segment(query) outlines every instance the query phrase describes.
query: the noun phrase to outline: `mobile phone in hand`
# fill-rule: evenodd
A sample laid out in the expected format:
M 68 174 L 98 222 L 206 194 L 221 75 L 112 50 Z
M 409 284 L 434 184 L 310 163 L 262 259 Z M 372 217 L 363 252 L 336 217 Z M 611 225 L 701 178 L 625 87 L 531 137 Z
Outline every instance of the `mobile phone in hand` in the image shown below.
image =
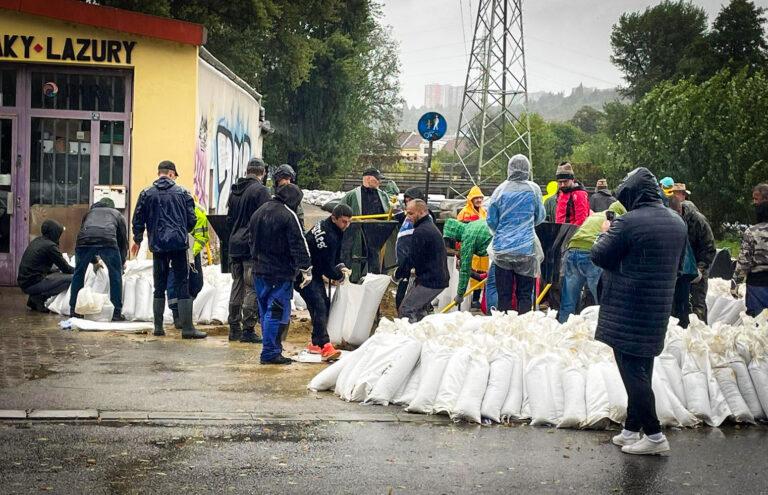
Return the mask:
M 616 216 L 615 212 L 608 210 L 605 213 L 606 219 L 611 222 L 615 220 L 615 216 Z

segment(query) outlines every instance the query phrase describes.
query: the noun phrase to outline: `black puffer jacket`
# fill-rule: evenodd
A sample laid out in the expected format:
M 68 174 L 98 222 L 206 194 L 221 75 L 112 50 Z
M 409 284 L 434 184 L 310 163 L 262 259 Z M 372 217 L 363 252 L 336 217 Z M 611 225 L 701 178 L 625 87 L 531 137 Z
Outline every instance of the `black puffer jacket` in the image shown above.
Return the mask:
M 149 249 L 154 253 L 188 250 L 188 233 L 192 231 L 196 222 L 194 201 L 189 193 L 168 177 L 163 176 L 154 181 L 152 186 L 147 188 L 140 193 L 135 210 L 132 223 L 134 242 L 139 245 L 143 239 L 145 227 L 149 237 Z
M 693 251 L 697 266 L 705 271 L 709 271 L 716 254 L 716 246 L 712 230 L 706 218 L 691 201 L 684 201 L 682 204 L 683 218 L 687 225 L 688 237 L 690 243 Z
M 310 251 L 313 270 L 313 277 L 320 277 L 324 276 L 330 280 L 340 280 L 343 274 L 336 270 L 336 266 L 340 263 L 339 257 L 344 232 L 333 223 L 331 216 L 323 220 L 319 221 L 306 233 L 305 237 Z
M 411 244 L 407 259 L 399 266 L 396 274 L 397 278 L 405 278 L 409 276 L 411 269 L 415 269 L 417 285 L 433 289 L 443 289 L 449 286 L 449 276 L 447 266 L 447 254 L 442 235 L 428 214 L 415 223 L 413 233 L 411 237 Z
M 59 240 L 64 230 L 63 226 L 59 222 L 50 219 L 44 221 L 41 227 L 41 235 L 32 241 L 23 254 L 18 271 L 17 283 L 23 291 L 43 280 L 46 276 L 52 272 L 52 266 L 56 265 L 63 274 L 73 274 L 74 268 L 66 262 L 58 246 Z
M 600 311 L 595 339 L 603 342 L 622 353 L 643 357 L 652 357 L 661 353 L 672 305 L 678 268 L 686 248 L 687 228 L 679 215 L 662 205 L 656 178 L 647 168 L 638 168 L 627 176 L 617 190 L 617 199 L 627 208 L 628 213 L 615 220 L 608 232 L 599 236 L 591 251 L 591 259 L 598 266 L 604 269 Z
M 251 245 L 251 254 L 254 261 L 253 275 L 274 280 L 293 281 L 301 270 L 311 268 L 311 260 L 308 246 L 295 211 L 302 199 L 302 191 L 292 183 L 278 188 L 273 199 L 267 202 L 256 211 L 251 218 L 249 226 Z
M 595 192 L 590 198 L 590 209 L 594 212 L 601 212 L 607 210 L 610 206 L 612 204 L 618 200 L 614 197 L 609 189 L 602 189 Z
M 237 183 L 232 186 L 228 201 L 227 222 L 230 234 L 229 239 L 229 255 L 232 260 L 241 260 L 250 258 L 250 238 L 248 228 L 251 217 L 255 211 L 270 199 L 269 191 L 260 180 L 254 177 L 245 177 L 239 179 Z
M 123 263 L 127 259 L 128 245 L 127 226 L 124 218 L 119 211 L 101 202 L 96 202 L 91 208 L 84 218 L 76 242 L 76 247 L 113 247 L 118 249 Z

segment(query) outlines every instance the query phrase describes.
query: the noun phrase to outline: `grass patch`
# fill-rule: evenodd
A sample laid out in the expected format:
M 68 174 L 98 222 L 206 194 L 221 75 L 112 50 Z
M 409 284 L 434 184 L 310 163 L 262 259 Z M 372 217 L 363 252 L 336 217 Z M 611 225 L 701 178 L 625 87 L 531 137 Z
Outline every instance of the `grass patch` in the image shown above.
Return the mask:
M 729 237 L 720 240 L 716 240 L 716 247 L 719 249 L 723 249 L 728 248 L 733 258 L 737 258 L 740 252 L 741 240 L 734 237 Z

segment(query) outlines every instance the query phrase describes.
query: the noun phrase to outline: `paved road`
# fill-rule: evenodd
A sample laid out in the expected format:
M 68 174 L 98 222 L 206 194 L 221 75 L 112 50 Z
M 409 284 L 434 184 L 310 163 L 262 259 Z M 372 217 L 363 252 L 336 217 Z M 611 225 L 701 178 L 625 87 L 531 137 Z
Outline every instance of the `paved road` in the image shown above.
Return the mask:
M 223 332 L 201 342 L 181 341 L 176 334 L 159 340 L 150 336 L 64 332 L 56 328 L 57 318 L 25 313 L 22 300 L 0 306 L 0 409 L 89 409 L 153 413 L 166 418 L 240 413 L 240 422 L 172 419 L 130 422 L 0 421 L 0 494 L 51 491 L 58 493 L 191 493 L 515 493 L 527 492 L 630 493 L 768 493 L 768 427 L 707 429 L 669 431 L 673 452 L 668 458 L 635 458 L 624 455 L 608 442 L 612 432 L 562 431 L 520 425 L 483 427 L 453 424 L 441 418 L 403 416 L 399 408 L 344 403 L 330 394 L 308 394 L 304 386 L 321 366 L 295 364 L 282 369 L 258 365 L 259 346 L 227 343 Z M 308 323 L 297 321 L 289 343 L 291 349 L 299 349 L 308 338 Z M 9 292 L 0 288 L 0 299 L 15 301 Z

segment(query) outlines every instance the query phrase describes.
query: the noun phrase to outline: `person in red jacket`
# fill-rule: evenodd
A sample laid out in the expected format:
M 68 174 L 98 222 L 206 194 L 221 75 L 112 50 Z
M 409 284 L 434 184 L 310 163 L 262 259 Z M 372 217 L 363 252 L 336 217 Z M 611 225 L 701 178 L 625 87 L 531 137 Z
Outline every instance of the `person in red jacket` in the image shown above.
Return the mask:
M 558 197 L 556 209 L 556 223 L 560 224 L 565 223 L 573 224 L 578 226 L 582 225 L 590 213 L 589 198 L 588 193 L 580 183 L 576 181 L 572 165 L 568 162 L 563 162 L 557 167 L 556 176 L 560 193 Z

